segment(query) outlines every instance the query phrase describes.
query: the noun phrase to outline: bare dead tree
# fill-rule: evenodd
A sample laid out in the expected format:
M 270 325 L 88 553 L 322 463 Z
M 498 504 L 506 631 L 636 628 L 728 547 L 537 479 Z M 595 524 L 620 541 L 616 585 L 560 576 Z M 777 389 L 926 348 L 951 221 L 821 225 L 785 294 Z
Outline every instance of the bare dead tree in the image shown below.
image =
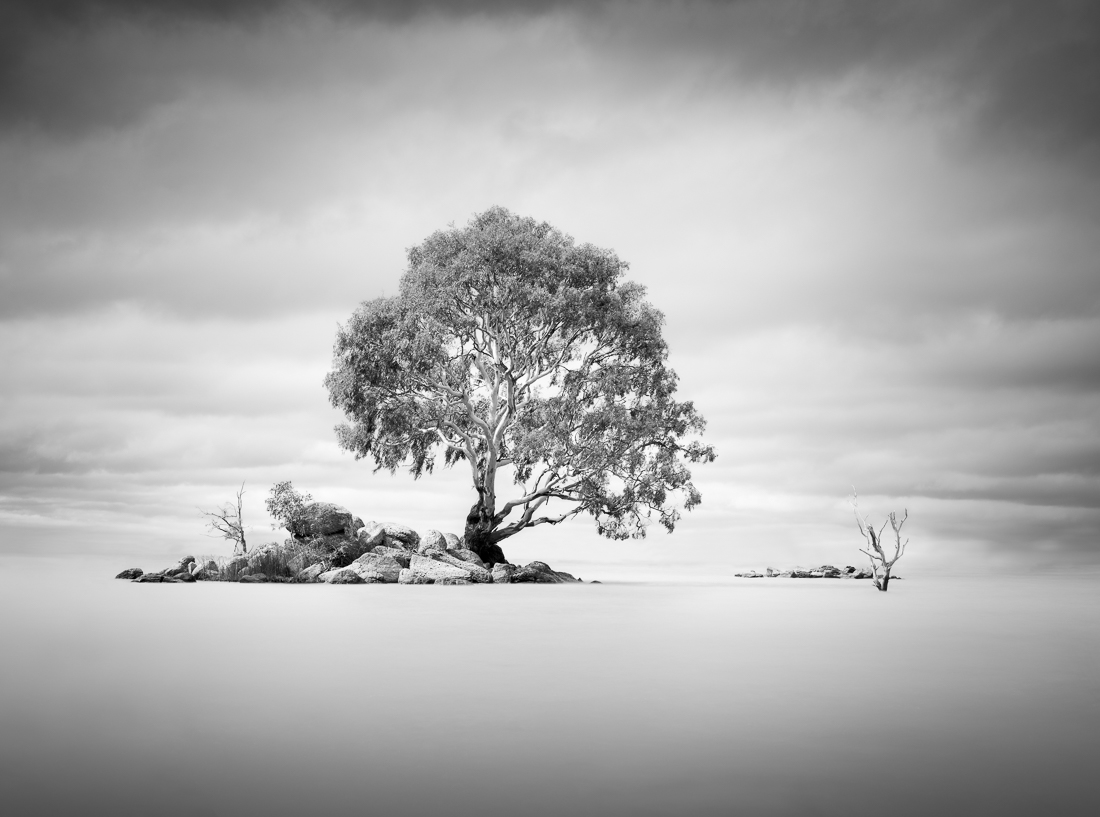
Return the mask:
M 908 515 L 907 508 L 900 522 L 896 517 L 895 512 L 890 512 L 887 519 L 877 531 L 867 518 L 859 516 L 857 504 L 857 496 L 854 490 L 851 501 L 859 530 L 868 543 L 870 550 L 859 548 L 870 559 L 874 583 L 878 590 L 887 592 L 892 568 L 898 559 L 904 554 L 908 539 L 901 541 L 901 531 Z M 888 523 L 891 527 L 894 535 L 893 556 L 889 559 L 882 544 L 882 536 Z
M 244 486 L 243 482 L 236 495 L 236 507 L 231 503 L 227 503 L 212 512 L 206 511 L 201 512 L 207 519 L 208 535 L 221 537 L 234 543 L 234 555 L 242 555 L 247 553 L 247 545 L 243 526 L 242 513 Z

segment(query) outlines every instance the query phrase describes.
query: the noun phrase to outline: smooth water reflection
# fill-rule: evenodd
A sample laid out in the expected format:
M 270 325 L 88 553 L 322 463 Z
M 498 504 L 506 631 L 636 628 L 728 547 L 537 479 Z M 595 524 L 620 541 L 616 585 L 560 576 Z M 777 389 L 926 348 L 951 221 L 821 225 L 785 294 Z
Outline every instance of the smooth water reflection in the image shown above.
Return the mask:
M 928 579 L 900 582 L 883 596 L 864 583 L 749 580 L 725 586 L 610 585 L 509 587 L 140 585 L 110 579 L 102 564 L 83 570 L 11 558 L 2 562 L 0 785 L 8 814 L 224 815 L 237 814 L 513 815 L 924 814 L 1100 814 L 1091 775 L 1100 747 L 1100 584 L 1092 579 Z

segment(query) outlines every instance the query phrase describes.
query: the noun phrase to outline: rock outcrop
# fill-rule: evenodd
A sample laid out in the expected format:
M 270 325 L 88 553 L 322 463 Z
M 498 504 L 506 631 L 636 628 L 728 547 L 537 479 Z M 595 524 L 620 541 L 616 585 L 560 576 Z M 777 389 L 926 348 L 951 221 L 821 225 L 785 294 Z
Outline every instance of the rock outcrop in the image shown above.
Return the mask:
M 495 562 L 487 563 L 478 553 L 466 548 L 458 535 L 429 529 L 422 538 L 414 529 L 395 523 L 365 522 L 342 506 L 315 501 L 307 505 L 300 521 L 288 528 L 293 536 L 281 544 L 269 543 L 228 559 L 199 561 L 188 555 L 175 566 L 155 573 L 144 573 L 141 568 L 128 568 L 116 576 L 139 583 L 191 583 L 199 581 L 223 581 L 247 583 L 414 584 L 484 584 L 533 583 L 556 584 L 579 581 L 570 574 L 556 571 L 541 561 L 519 567 L 506 562 L 501 552 Z
M 312 502 L 304 506 L 298 518 L 286 527 L 296 539 L 307 540 L 317 537 L 342 534 L 349 538 L 354 538 L 356 533 L 355 523 L 356 519 L 346 508 L 332 503 L 320 502 Z
M 429 530 L 421 540 L 418 547 L 418 553 L 422 554 L 429 550 L 439 550 L 443 551 L 447 550 L 447 543 L 444 534 L 436 530 Z
M 771 567 L 767 567 L 763 575 L 754 570 L 733 574 L 737 577 L 746 578 L 766 578 L 829 579 L 870 579 L 873 574 L 868 570 L 861 570 L 849 565 L 844 568 L 838 568 L 832 565 L 823 565 L 819 567 L 799 567 L 778 571 Z
M 386 540 L 386 544 L 392 547 L 400 547 L 414 552 L 418 549 L 420 541 L 420 537 L 418 533 L 410 528 L 402 525 L 389 523 L 384 525 L 384 531 Z

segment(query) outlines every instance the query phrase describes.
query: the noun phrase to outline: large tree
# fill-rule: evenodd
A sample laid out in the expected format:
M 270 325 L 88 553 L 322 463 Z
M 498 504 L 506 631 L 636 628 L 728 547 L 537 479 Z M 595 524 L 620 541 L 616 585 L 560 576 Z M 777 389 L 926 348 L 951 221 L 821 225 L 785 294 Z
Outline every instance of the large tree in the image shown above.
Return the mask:
M 341 446 L 391 472 L 407 465 L 415 477 L 431 471 L 440 452 L 446 466 L 466 461 L 477 496 L 464 527 L 465 544 L 490 563 L 505 561 L 499 542 L 528 527 L 561 522 L 582 512 L 592 514 L 600 534 L 616 539 L 643 536 L 653 515 L 671 533 L 679 517 L 677 503 L 689 510 L 701 501 L 685 463 L 713 461 L 714 450 L 695 439 L 705 424 L 691 403 L 675 400 L 677 376 L 667 365 L 667 348 L 661 332 L 664 317 L 644 299 L 644 287 L 622 278 L 627 266 L 610 250 L 578 244 L 552 226 L 494 207 L 474 217 L 468 226 L 437 231 L 411 250 L 398 295 L 364 302 L 337 333 L 333 369 L 325 379 L 332 403 L 350 420 L 335 429 Z M 498 478 L 503 472 L 518 486 L 512 499 L 498 498 Z

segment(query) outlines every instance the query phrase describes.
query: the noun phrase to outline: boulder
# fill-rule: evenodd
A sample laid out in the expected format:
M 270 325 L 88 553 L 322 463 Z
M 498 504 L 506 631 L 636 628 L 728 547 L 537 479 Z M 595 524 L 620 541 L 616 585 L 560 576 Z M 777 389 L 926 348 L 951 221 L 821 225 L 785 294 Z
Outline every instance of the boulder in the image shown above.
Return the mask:
M 493 581 L 492 574 L 483 566 L 466 561 L 446 551 L 433 551 L 433 560 L 444 563 L 463 571 L 470 582 L 479 583 L 489 583 Z
M 359 529 L 363 528 L 365 524 L 361 517 L 357 516 L 353 516 L 352 522 L 350 528 L 345 530 L 345 533 L 350 537 L 355 537 Z
M 327 583 L 332 584 L 356 584 L 369 583 L 365 577 L 356 571 L 346 568 L 339 571 L 336 576 L 332 577 Z
M 434 584 L 441 585 L 467 585 L 472 583 L 470 580 L 456 577 L 437 579 Z
M 375 546 L 371 552 L 375 554 L 388 556 L 394 559 L 403 568 L 408 568 L 410 564 L 411 553 L 403 548 L 396 548 L 383 545 Z
M 310 549 L 301 549 L 287 561 L 287 567 L 289 574 L 293 576 L 298 574 L 310 566 L 317 564 L 321 564 L 324 560 L 324 556 L 316 550 Z
M 196 580 L 195 576 L 188 572 L 177 573 L 173 578 L 178 581 L 185 583 L 194 583 Z
M 454 550 L 465 547 L 461 538 L 454 533 L 445 533 L 443 534 L 446 544 L 446 550 Z
M 318 578 L 323 582 L 333 584 L 355 584 L 364 583 L 364 578 L 356 571 L 346 567 L 327 571 L 320 574 Z
M 299 544 L 306 542 L 314 549 L 327 552 L 332 552 L 345 545 L 350 544 L 358 544 L 358 540 L 356 536 L 348 537 L 342 532 L 340 533 L 314 537 L 307 540 L 294 540 Z
M 400 571 L 399 580 L 399 584 L 434 584 L 435 580 L 422 573 L 418 573 L 409 568 L 405 568 Z
M 130 568 L 122 571 L 114 578 L 119 579 L 136 579 L 142 576 L 144 572 L 141 568 Z
M 767 566 L 765 573 L 766 577 L 776 577 L 780 574 L 772 568 Z
M 310 539 L 320 536 L 326 536 L 339 533 L 354 536 L 356 531 L 352 528 L 355 518 L 346 508 L 332 503 L 320 502 L 312 502 L 305 505 L 298 517 L 287 526 L 290 533 L 300 539 Z
M 566 572 L 562 571 L 553 571 L 557 576 L 562 579 L 567 583 L 573 582 L 576 583 L 583 583 L 580 579 Z
M 511 582 L 512 576 L 516 570 L 515 566 L 505 562 L 501 562 L 493 566 L 491 573 L 494 583 L 498 583 L 502 584 Z
M 329 560 L 333 567 L 344 567 L 349 565 L 369 549 L 367 545 L 359 540 L 354 540 L 343 543 L 334 550 Z
M 564 583 L 566 580 L 556 574 L 549 566 L 542 562 L 535 561 L 516 570 L 511 577 L 511 583 Z
M 487 567 L 483 561 L 474 552 L 463 547 L 452 549 L 445 551 L 450 555 L 463 561 L 468 562 L 482 568 Z
M 241 583 L 267 583 L 269 580 L 267 576 L 261 573 L 257 573 L 255 574 L 247 574 L 242 576 L 237 580 Z
M 157 573 L 151 574 L 144 574 L 137 577 L 132 581 L 139 583 L 159 583 L 164 581 L 164 575 Z
M 438 550 L 443 551 L 447 550 L 447 545 L 444 534 L 436 530 L 429 530 L 421 540 L 417 549 L 417 552 L 422 554 L 429 550 Z
M 225 566 L 223 572 L 229 580 L 233 580 L 240 575 L 244 571 L 248 569 L 249 560 L 247 556 L 242 555 L 232 558 Z
M 177 576 L 181 574 L 190 574 L 191 570 L 191 565 L 195 563 L 195 557 L 191 556 L 186 556 L 174 567 L 162 571 L 163 575 L 168 576 Z
M 401 547 L 407 550 L 414 551 L 418 549 L 420 538 L 418 533 L 410 528 L 398 524 L 388 523 L 384 525 L 384 529 L 386 540 L 385 545 L 393 547 Z
M 415 575 L 430 579 L 437 584 L 442 579 L 450 579 L 454 578 L 469 579 L 469 571 L 451 564 L 419 555 L 412 555 L 410 561 L 410 569 Z
M 191 575 L 196 581 L 216 580 L 219 577 L 217 572 L 210 572 L 205 565 L 197 568 Z
M 320 581 L 320 575 L 326 570 L 326 566 L 321 563 L 317 563 L 305 568 L 295 575 L 295 581 L 302 583 L 316 583 Z
M 374 552 L 368 552 L 357 558 L 349 567 L 367 579 L 369 575 L 377 577 L 377 581 L 388 583 L 397 583 L 403 566 L 391 556 Z
M 357 529 L 356 536 L 357 540 L 368 550 L 384 544 L 386 535 L 384 526 L 375 522 L 371 522 Z

